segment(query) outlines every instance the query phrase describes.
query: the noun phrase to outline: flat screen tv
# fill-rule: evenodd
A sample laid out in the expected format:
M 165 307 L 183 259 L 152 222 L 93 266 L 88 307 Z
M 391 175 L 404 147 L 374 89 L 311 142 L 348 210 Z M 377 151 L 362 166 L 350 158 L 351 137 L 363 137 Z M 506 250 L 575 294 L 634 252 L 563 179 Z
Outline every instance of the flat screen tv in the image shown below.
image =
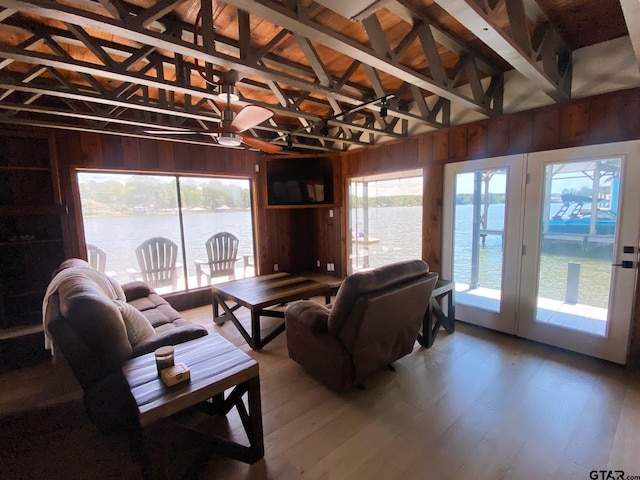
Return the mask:
M 275 169 L 272 171 L 267 170 L 267 183 L 268 205 L 303 205 L 330 204 L 333 202 L 332 187 L 332 177 L 330 173 L 322 171 L 316 168 L 305 171 L 297 170 L 287 170 Z

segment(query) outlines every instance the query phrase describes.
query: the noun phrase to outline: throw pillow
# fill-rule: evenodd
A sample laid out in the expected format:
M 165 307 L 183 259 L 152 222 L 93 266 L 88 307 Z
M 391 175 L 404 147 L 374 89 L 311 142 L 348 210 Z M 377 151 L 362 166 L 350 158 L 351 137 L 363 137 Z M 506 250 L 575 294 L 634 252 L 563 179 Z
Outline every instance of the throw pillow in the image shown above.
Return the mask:
M 125 324 L 129 341 L 132 347 L 134 347 L 140 342 L 149 338 L 155 334 L 155 330 L 143 314 L 133 306 L 124 301 L 118 300 L 114 300 L 121 314 Z

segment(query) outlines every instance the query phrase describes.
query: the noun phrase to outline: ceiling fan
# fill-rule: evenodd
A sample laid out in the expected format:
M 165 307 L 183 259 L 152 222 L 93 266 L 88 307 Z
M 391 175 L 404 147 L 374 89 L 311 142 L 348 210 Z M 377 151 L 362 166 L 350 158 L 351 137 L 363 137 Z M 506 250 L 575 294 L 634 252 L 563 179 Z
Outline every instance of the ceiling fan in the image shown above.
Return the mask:
M 239 97 L 234 82 L 230 80 L 231 72 L 229 72 L 226 81 L 215 81 L 206 74 L 204 69 L 200 67 L 197 58 L 195 64 L 200 75 L 206 83 L 218 89 L 218 97 L 226 102 L 226 107 L 223 111 L 220 125 L 209 129 L 195 130 L 183 130 L 179 129 L 167 130 L 151 130 L 146 133 L 160 135 L 181 135 L 202 134 L 209 135 L 215 139 L 217 143 L 224 146 L 235 147 L 245 144 L 269 154 L 273 154 L 281 151 L 282 147 L 242 133 L 271 118 L 275 114 L 270 109 L 254 105 L 248 105 L 235 115 L 231 107 L 231 101 L 238 101 Z M 194 44 L 197 44 L 199 36 L 199 24 L 202 19 L 202 10 L 200 9 L 197 14 L 194 24 Z M 217 16 L 221 11 L 214 12 L 208 11 L 210 17 Z M 217 10 L 221 10 L 225 5 L 218 5 Z M 213 32 L 212 22 L 208 31 Z
M 213 128 L 197 130 L 193 129 L 187 130 L 174 129 L 170 130 L 148 130 L 146 133 L 157 135 L 193 135 L 200 134 L 209 135 L 215 139 L 217 143 L 224 146 L 237 147 L 244 143 L 249 146 L 270 154 L 278 153 L 283 148 L 279 146 L 243 133 L 248 130 L 271 118 L 274 114 L 271 110 L 260 106 L 252 105 L 246 106 L 234 116 L 234 112 L 230 107 L 230 99 L 233 94 L 229 91 L 225 93 L 227 98 L 227 105 L 225 109 L 222 113 L 222 117 L 220 125 Z

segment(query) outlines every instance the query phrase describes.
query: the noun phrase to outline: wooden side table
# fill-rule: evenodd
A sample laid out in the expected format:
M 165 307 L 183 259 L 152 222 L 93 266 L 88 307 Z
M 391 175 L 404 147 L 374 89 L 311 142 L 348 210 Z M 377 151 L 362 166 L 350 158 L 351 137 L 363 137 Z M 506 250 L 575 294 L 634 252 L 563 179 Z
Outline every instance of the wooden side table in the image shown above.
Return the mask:
M 428 308 L 423 321 L 422 333 L 418 337 L 418 342 L 423 346 L 427 348 L 431 347 L 441 327 L 444 327 L 449 334 L 455 332 L 455 282 L 443 279 L 439 279 L 436 284 L 431 296 Z M 439 300 L 445 297 L 447 298 L 447 315 L 445 315 L 440 305 Z
M 330 289 L 325 293 L 325 303 L 327 304 L 331 303 L 331 297 L 336 295 L 344 279 L 342 278 L 327 275 L 314 273 L 302 273 L 301 276 L 308 278 L 315 281 L 324 283 L 328 285 Z
M 184 363 L 190 370 L 191 380 L 169 387 L 165 386 L 157 373 L 154 352 L 129 360 L 125 363 L 122 370 L 138 408 L 138 418 L 140 426 L 144 428 L 154 422 L 195 406 L 207 406 L 209 413 L 226 415 L 235 405 L 238 411 L 249 442 L 248 447 L 206 432 L 200 432 L 216 446 L 217 453 L 251 464 L 264 457 L 264 447 L 260 391 L 259 367 L 257 362 L 218 334 L 210 334 L 204 337 L 181 344 L 175 345 L 175 364 Z M 242 397 L 247 394 L 248 412 Z M 226 390 L 231 390 L 226 397 Z

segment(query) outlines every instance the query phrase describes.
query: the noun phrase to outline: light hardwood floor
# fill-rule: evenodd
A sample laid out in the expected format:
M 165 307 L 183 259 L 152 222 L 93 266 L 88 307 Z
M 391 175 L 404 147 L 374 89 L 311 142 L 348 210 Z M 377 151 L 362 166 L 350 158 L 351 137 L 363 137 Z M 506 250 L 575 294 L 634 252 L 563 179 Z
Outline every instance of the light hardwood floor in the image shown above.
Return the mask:
M 430 350 L 416 345 L 413 352 L 394 364 L 397 372 L 381 371 L 366 382 L 367 389 L 336 393 L 319 384 L 288 358 L 284 334 L 278 337 L 260 352 L 251 351 L 230 321 L 221 326 L 212 326 L 210 306 L 183 312 L 185 317 L 227 337 L 260 363 L 266 459 L 252 466 L 222 458 L 212 458 L 200 478 L 249 479 L 488 479 L 590 479 L 590 470 L 623 470 L 627 476 L 640 476 L 640 375 L 608 363 L 463 324 L 451 336 L 442 331 Z M 73 375 L 63 366 L 42 365 L 0 375 L 0 414 L 31 408 L 82 397 Z M 239 431 L 239 420 L 231 415 L 231 427 Z M 244 323 L 250 317 L 238 312 Z

